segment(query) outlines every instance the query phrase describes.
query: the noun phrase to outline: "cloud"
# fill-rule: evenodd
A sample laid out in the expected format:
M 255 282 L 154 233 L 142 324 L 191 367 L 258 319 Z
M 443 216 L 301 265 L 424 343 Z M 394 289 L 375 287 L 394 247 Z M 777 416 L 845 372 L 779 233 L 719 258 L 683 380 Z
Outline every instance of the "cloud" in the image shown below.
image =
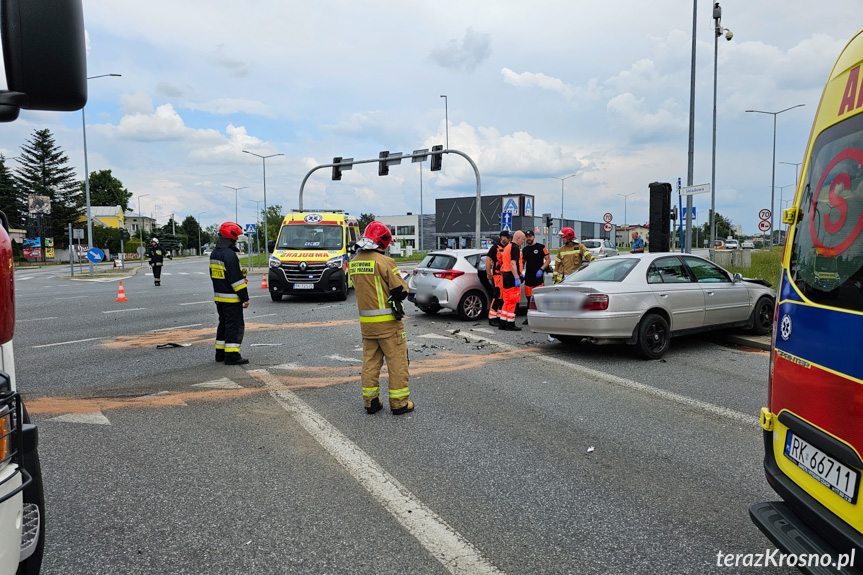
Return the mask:
M 134 94 L 122 94 L 120 98 L 121 102 L 121 112 L 126 115 L 143 114 L 149 114 L 153 112 L 153 105 L 152 100 L 149 95 L 144 92 L 138 92 Z
M 474 31 L 473 28 L 468 28 L 462 41 L 452 39 L 444 46 L 438 47 L 432 50 L 431 55 L 432 60 L 442 67 L 458 71 L 472 72 L 479 64 L 488 59 L 491 53 L 490 35 Z
M 189 129 L 185 125 L 182 119 L 171 104 L 164 104 L 151 113 L 138 111 L 125 115 L 121 120 L 117 128 L 117 134 L 120 139 L 151 142 L 160 141 L 180 140 L 187 136 Z
M 189 158 L 203 163 L 216 164 L 222 164 L 234 162 L 243 157 L 242 150 L 247 149 L 253 150 L 261 147 L 264 143 L 259 139 L 248 134 L 246 128 L 242 126 L 237 127 L 231 124 L 226 127 L 227 140 L 219 134 L 217 139 L 212 137 L 212 131 L 198 131 L 198 136 L 204 136 L 198 139 L 217 142 L 212 145 L 194 148 L 189 154 Z
M 533 73 L 529 72 L 517 73 L 508 68 L 504 67 L 501 71 L 505 83 L 521 88 L 528 88 L 535 87 L 560 93 L 568 96 L 572 91 L 572 87 L 561 80 L 541 73 Z
M 217 115 L 228 115 L 241 113 L 245 114 L 258 115 L 271 118 L 274 117 L 270 106 L 258 101 L 242 99 L 236 99 L 221 98 L 198 104 L 187 104 L 182 107 L 186 108 L 206 112 Z
M 666 141 L 685 133 L 688 128 L 688 118 L 684 117 L 673 100 L 666 100 L 659 109 L 651 110 L 643 98 L 636 98 L 632 93 L 623 93 L 609 100 L 606 109 L 608 119 L 612 127 L 617 131 L 628 135 L 630 140 L 640 144 L 652 141 Z
M 160 81 L 156 87 L 157 92 L 169 98 L 180 98 L 187 94 L 187 92 L 191 92 L 194 90 L 190 87 L 185 88 L 172 82 Z
M 229 57 L 224 51 L 224 44 L 219 44 L 216 49 L 215 53 L 209 57 L 209 62 L 215 66 L 225 68 L 230 72 L 232 76 L 239 77 L 245 77 L 249 75 L 251 66 L 243 61 Z

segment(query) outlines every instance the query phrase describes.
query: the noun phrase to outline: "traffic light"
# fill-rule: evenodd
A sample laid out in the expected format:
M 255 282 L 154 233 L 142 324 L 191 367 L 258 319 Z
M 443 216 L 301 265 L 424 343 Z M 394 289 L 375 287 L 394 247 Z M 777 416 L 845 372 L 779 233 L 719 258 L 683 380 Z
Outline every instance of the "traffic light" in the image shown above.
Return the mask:
M 389 151 L 383 151 L 379 153 L 380 162 L 379 163 L 378 172 L 379 176 L 384 176 L 388 175 L 389 169 L 386 160 L 389 155 Z
M 332 163 L 334 164 L 332 168 L 332 180 L 341 180 L 341 168 L 337 164 L 341 163 L 343 157 L 334 157 Z
M 443 145 L 436 145 L 432 147 L 432 151 L 430 165 L 430 171 L 437 171 L 441 170 L 442 166 L 442 155 Z
M 547 217 L 546 222 L 546 226 L 550 228 L 553 227 L 553 218 L 551 217 Z
M 678 210 L 677 206 L 673 206 L 671 212 L 671 216 L 672 220 L 677 220 L 678 216 Z

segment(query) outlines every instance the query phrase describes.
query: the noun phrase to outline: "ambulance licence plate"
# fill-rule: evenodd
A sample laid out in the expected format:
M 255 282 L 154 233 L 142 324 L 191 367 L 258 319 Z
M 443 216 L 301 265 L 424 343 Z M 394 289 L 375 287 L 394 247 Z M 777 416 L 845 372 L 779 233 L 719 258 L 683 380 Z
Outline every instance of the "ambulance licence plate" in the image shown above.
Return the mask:
M 811 476 L 845 500 L 853 504 L 856 500 L 860 474 L 857 470 L 848 467 L 837 461 L 788 430 L 784 450 L 784 455 Z
M 314 285 L 312 284 L 300 284 L 296 283 L 292 285 L 294 289 L 314 289 Z

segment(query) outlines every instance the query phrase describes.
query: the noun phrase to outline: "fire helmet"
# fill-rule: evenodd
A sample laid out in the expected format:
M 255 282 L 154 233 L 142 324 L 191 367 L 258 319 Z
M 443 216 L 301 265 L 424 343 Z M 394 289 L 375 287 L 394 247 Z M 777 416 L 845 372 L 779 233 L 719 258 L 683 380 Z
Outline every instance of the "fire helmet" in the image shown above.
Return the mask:
M 571 241 L 575 240 L 576 236 L 574 229 L 570 227 L 563 227 L 558 234 L 561 237 L 566 241 Z
M 236 241 L 243 232 L 241 227 L 237 224 L 233 222 L 225 222 L 220 226 L 219 231 L 220 236 L 234 240 Z
M 363 237 L 376 242 L 380 248 L 385 250 L 388 247 L 392 240 L 392 236 L 387 226 L 379 221 L 373 221 L 364 229 Z
M 155 238 L 155 237 L 151 239 L 151 243 L 158 244 L 159 242 L 158 238 Z

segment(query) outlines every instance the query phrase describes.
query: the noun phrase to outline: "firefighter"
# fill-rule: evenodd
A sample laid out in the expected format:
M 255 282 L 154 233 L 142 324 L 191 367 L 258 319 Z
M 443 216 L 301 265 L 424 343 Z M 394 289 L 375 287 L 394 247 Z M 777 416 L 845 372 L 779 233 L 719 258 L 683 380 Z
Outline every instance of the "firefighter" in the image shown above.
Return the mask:
M 156 237 L 152 238 L 148 253 L 149 261 L 154 277 L 154 285 L 158 287 L 160 285 L 160 279 L 162 270 L 165 251 L 163 249 L 159 244 L 159 240 Z
M 558 283 L 563 280 L 566 276 L 577 270 L 582 265 L 583 261 L 592 261 L 595 259 L 592 253 L 582 244 L 575 241 L 576 237 L 574 229 L 570 227 L 566 227 L 561 229 L 558 235 L 561 237 L 563 243 L 559 250 L 555 261 L 553 283 Z
M 525 296 L 529 300 L 535 287 L 540 287 L 544 285 L 544 276 L 545 270 L 550 266 L 550 257 L 548 249 L 542 244 L 535 241 L 535 235 L 533 231 L 529 229 L 525 231 L 526 245 L 523 250 L 524 270 L 523 275 Z M 527 319 L 525 319 L 522 325 L 528 325 Z
M 392 413 L 398 415 L 413 411 L 415 406 L 410 399 L 407 343 L 403 320 L 403 301 L 408 295 L 407 285 L 400 275 L 395 261 L 384 253 L 393 239 L 387 226 L 374 220 L 366 228 L 362 238 L 357 244 L 358 253 L 349 264 L 349 272 L 355 288 L 363 343 L 362 389 L 364 406 L 368 414 L 374 414 L 383 407 L 379 397 L 379 386 L 380 372 L 385 358 L 388 371 L 389 403 Z
M 237 255 L 238 249 L 236 245 L 237 240 L 243 232 L 238 224 L 231 222 L 224 222 L 219 229 L 219 238 L 210 256 L 210 274 L 214 291 L 214 298 L 219 318 L 215 346 L 216 350 L 215 357 L 217 362 L 223 361 L 227 365 L 241 365 L 249 363 L 248 359 L 241 357 L 240 348 L 244 333 L 243 310 L 249 307 L 249 296 L 246 281 Z
M 492 293 L 492 299 L 489 310 L 489 325 L 494 326 L 499 326 L 500 311 L 503 305 L 502 293 L 500 264 L 503 251 L 510 241 L 510 232 L 503 229 L 500 233 L 499 240 L 492 244 L 486 256 L 486 273 L 491 285 Z
M 525 240 L 525 234 L 521 231 L 516 231 L 511 241 L 504 249 L 501 261 L 501 266 L 503 306 L 500 313 L 500 322 L 499 329 L 509 331 L 520 331 L 523 329 L 515 325 L 515 313 L 521 294 L 521 289 L 523 262 L 521 248 Z

